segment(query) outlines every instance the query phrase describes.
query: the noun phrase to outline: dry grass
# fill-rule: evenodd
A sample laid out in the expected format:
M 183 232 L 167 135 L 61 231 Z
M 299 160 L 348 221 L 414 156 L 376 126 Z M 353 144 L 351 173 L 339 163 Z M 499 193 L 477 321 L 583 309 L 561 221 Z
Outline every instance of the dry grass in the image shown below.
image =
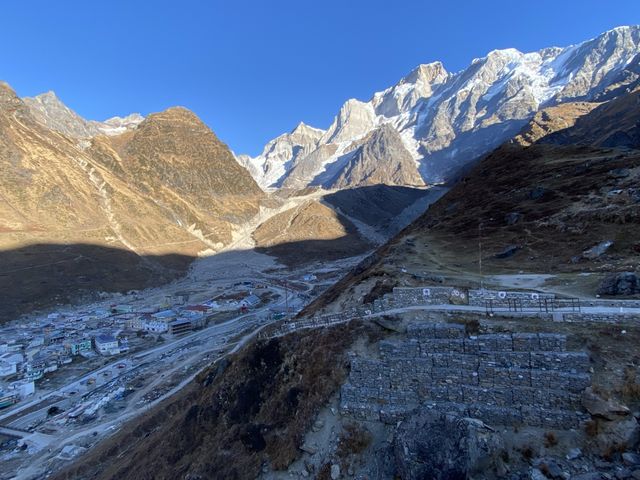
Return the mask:
M 605 460 L 609 462 L 615 460 L 620 454 L 626 452 L 627 448 L 626 444 L 622 443 L 613 443 L 604 449 L 602 456 Z
M 544 433 L 544 443 L 545 447 L 550 448 L 555 446 L 558 444 L 558 440 L 556 435 L 553 431 L 549 431 Z
M 338 457 L 343 458 L 353 454 L 360 454 L 368 448 L 372 440 L 372 434 L 365 428 L 355 423 L 351 423 L 346 425 L 338 443 L 337 453 Z
M 638 378 L 637 369 L 633 367 L 627 367 L 625 370 L 622 388 L 622 396 L 625 401 L 631 403 L 640 403 L 640 383 L 638 382 Z
M 585 432 L 588 437 L 593 438 L 597 436 L 599 432 L 598 424 L 596 420 L 589 420 L 585 425 Z

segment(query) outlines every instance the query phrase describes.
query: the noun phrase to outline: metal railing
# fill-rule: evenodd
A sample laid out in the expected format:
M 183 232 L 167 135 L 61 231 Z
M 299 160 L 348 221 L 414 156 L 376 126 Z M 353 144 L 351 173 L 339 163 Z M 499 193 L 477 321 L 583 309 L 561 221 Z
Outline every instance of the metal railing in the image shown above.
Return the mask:
M 485 310 L 487 314 L 498 312 L 533 313 L 575 312 L 581 312 L 581 306 L 580 299 L 576 298 L 556 299 L 548 299 L 550 298 L 539 299 L 537 303 L 524 303 L 521 299 L 515 298 L 497 299 L 489 298 L 484 301 Z

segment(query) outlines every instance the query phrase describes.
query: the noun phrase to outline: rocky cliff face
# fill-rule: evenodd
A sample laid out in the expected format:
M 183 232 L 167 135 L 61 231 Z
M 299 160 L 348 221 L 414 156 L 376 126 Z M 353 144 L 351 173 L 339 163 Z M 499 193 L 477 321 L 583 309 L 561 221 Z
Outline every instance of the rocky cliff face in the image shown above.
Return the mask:
M 245 166 L 262 187 L 280 186 L 285 173 L 297 159 L 306 156 L 316 148 L 321 137 L 326 133 L 322 130 L 311 127 L 301 122 L 294 130 L 278 137 L 267 144 L 258 160 L 242 154 L 237 157 L 241 165 Z
M 354 151 L 336 177 L 325 184 L 326 188 L 339 189 L 380 184 L 400 186 L 425 186 L 419 173 L 415 162 L 410 153 L 405 147 L 398 133 L 390 126 L 385 124 L 371 133 L 365 143 Z
M 539 109 L 574 101 L 603 101 L 616 89 L 627 88 L 637 81 L 636 63 L 640 52 L 640 27 L 620 27 L 577 45 L 561 48 L 547 48 L 536 52 L 524 53 L 511 49 L 491 51 L 486 57 L 474 60 L 468 68 L 458 73 L 448 73 L 440 62 L 419 66 L 396 85 L 376 94 L 367 103 L 352 99 L 345 103 L 331 125 L 309 152 L 295 155 L 287 154 L 278 159 L 279 166 L 274 165 L 274 159 L 263 154 L 250 161 L 256 167 L 254 174 L 260 183 L 266 185 L 295 185 L 299 187 L 318 183 L 317 177 L 328 171 L 342 170 L 351 157 L 344 157 L 360 147 L 363 138 L 382 124 L 389 125 L 398 132 L 406 148 L 418 162 L 421 176 L 428 184 L 452 179 L 460 168 L 503 143 L 523 128 Z M 382 167 L 389 155 L 381 152 L 379 160 Z M 264 171 L 277 172 L 274 176 L 265 176 Z

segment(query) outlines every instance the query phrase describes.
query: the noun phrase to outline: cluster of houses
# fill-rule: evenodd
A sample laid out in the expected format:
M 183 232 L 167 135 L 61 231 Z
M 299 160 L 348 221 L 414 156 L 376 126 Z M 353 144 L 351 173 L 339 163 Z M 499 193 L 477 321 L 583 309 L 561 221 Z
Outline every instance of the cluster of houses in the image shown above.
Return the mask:
M 171 308 L 136 308 L 128 304 L 97 307 L 88 311 L 65 313 L 53 313 L 29 323 L 5 327 L 0 332 L 0 409 L 16 403 L 35 392 L 35 382 L 43 378 L 46 373 L 55 371 L 63 365 L 71 363 L 76 356 L 88 357 L 117 355 L 129 351 L 129 338 L 139 332 L 158 335 L 180 336 L 205 326 L 207 316 L 221 307 L 214 300 L 196 305 L 182 305 Z M 236 305 L 240 307 L 253 308 L 261 302 L 256 295 L 249 295 Z

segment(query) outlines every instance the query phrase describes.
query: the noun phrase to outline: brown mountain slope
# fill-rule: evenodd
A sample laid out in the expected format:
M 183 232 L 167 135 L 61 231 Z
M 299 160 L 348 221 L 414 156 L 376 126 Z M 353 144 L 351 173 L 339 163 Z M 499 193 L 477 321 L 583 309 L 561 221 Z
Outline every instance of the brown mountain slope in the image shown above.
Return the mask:
M 133 252 L 145 269 L 156 273 L 142 272 L 140 276 L 132 275 L 129 255 L 108 257 L 126 259 L 127 278 L 145 279 L 137 287 L 165 280 L 183 272 L 189 261 L 164 262 L 170 253 L 185 260 L 206 249 L 218 249 L 230 242 L 234 226 L 255 214 L 263 195 L 247 171 L 236 163 L 227 147 L 193 114 L 184 109 L 173 109 L 151 116 L 135 131 L 116 137 L 97 137 L 91 145 L 71 139 L 47 128 L 35 120 L 26 106 L 6 84 L 0 84 L 0 167 L 4 173 L 0 180 L 0 250 L 5 251 L 29 252 L 13 256 L 5 255 L 0 278 L 0 287 L 7 295 L 1 303 L 0 320 L 48 302 L 64 301 L 87 284 L 78 280 L 86 274 L 82 261 L 67 269 L 68 277 L 57 279 L 69 288 L 50 297 L 46 289 L 25 287 L 17 291 L 11 289 L 11 282 L 24 280 L 34 286 L 50 280 L 54 274 L 51 265 L 69 261 L 69 253 L 78 252 L 73 258 L 81 258 L 86 246 L 107 247 L 94 252 L 118 251 Z M 102 262 L 102 277 L 111 280 L 99 283 L 102 289 L 135 288 L 129 280 L 124 281 L 123 264 Z M 35 245 L 67 245 L 63 257 L 57 248 L 24 248 Z M 98 263 L 103 255 L 96 253 Z
M 640 148 L 640 86 L 630 93 L 618 97 L 597 107 L 589 114 L 578 119 L 572 128 L 558 131 L 541 139 L 540 143 L 547 143 L 565 145 L 569 144 L 592 145 L 606 147 Z
M 611 271 L 631 271 L 640 269 L 640 189 L 640 151 L 628 148 L 618 149 L 586 145 L 564 145 L 544 144 L 548 136 L 538 143 L 528 147 L 513 143 L 504 145 L 483 159 L 457 184 L 425 213 L 308 308 L 307 313 L 322 308 L 335 310 L 360 298 L 371 299 L 396 285 L 417 285 L 436 279 L 475 286 L 492 275 L 525 273 L 558 274 L 564 288 L 577 294 L 595 294 L 600 277 Z M 637 107 L 638 91 L 598 107 L 575 122 L 575 126 L 558 132 L 567 141 L 584 142 L 612 138 L 640 120 L 640 111 Z M 606 240 L 614 244 L 599 258 L 587 259 L 581 253 Z M 547 129 L 573 121 L 568 117 L 546 121 Z M 535 120 L 523 132 L 532 132 L 536 124 Z M 595 130 L 590 132 L 586 125 L 593 125 Z M 481 257 L 483 278 L 479 275 Z
M 552 133 L 569 128 L 575 125 L 577 119 L 590 112 L 599 105 L 598 103 L 582 102 L 562 104 L 544 109 L 539 111 L 525 128 L 514 138 L 513 142 L 525 146 L 529 146 L 544 137 Z
M 316 201 L 308 201 L 296 207 L 285 211 L 272 217 L 258 227 L 253 235 L 258 250 L 277 257 L 283 262 L 289 264 L 295 264 L 326 259 L 331 260 L 360 254 L 372 248 L 372 244 L 366 241 L 351 222 L 328 207 L 323 205 Z

